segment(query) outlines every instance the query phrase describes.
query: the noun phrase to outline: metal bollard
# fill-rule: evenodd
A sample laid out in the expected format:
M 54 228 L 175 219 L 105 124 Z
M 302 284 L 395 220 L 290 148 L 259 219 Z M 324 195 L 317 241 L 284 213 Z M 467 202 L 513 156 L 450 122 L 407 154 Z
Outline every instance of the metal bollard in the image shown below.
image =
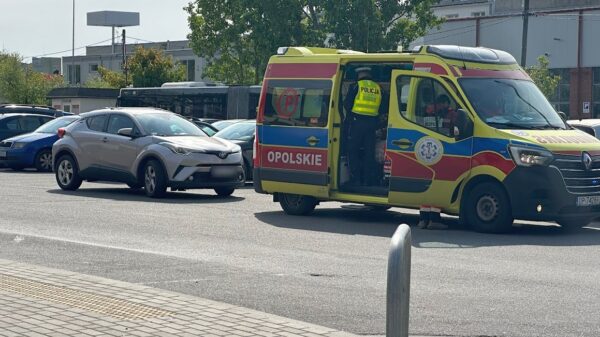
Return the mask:
M 398 227 L 391 240 L 391 246 L 388 261 L 387 296 L 386 337 L 408 337 L 409 319 L 410 278 L 411 262 L 411 231 L 409 225 L 403 224 Z

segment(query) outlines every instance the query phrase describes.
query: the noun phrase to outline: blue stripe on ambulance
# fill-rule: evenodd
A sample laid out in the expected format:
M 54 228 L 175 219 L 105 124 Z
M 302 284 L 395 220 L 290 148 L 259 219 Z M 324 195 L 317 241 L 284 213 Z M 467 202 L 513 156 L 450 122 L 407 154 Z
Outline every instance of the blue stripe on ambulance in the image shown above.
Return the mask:
M 260 145 L 288 146 L 293 147 L 318 148 L 323 149 L 328 149 L 328 130 L 324 128 L 293 127 L 265 125 L 257 125 L 257 132 Z M 313 147 L 307 141 L 308 137 L 316 137 L 319 141 Z

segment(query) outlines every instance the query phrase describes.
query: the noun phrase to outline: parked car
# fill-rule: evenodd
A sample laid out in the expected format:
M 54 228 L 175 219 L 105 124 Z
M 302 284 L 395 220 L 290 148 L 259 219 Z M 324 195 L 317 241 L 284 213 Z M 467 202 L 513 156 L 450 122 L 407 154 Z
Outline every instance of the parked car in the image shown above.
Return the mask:
M 78 116 L 65 116 L 53 120 L 41 126 L 31 133 L 24 134 L 13 137 L 0 142 L 0 165 L 7 166 L 13 169 L 18 170 L 25 168 L 32 167 L 36 168 L 39 172 L 48 172 L 52 170 L 52 146 L 58 139 L 57 130 L 70 124 L 78 119 Z
M 240 147 L 230 141 L 209 137 L 191 122 L 168 111 L 152 108 L 109 108 L 81 114 L 82 119 L 58 131 L 60 139 L 53 146 L 54 169 L 58 185 L 64 190 L 75 190 L 79 188 L 83 180 L 94 180 L 123 182 L 134 188 L 144 187 L 147 195 L 151 197 L 160 197 L 164 195 L 168 186 L 173 190 L 182 190 L 196 188 L 213 188 L 219 196 L 227 196 L 244 183 L 243 161 Z
M 586 132 L 595 137 L 600 139 L 600 119 L 584 119 L 580 120 L 568 120 L 567 123 L 576 128 Z
M 201 120 L 199 119 L 191 119 L 191 121 L 195 124 L 210 137 L 211 137 L 219 131 L 218 129 L 213 126 L 209 123 Z
M 53 117 L 43 115 L 31 114 L 24 114 L 21 113 L 17 114 L 0 114 L 0 140 L 2 140 L 22 134 L 32 132 L 45 123 L 54 119 Z
M 247 181 L 252 179 L 253 165 L 253 143 L 255 138 L 256 124 L 256 120 L 244 120 L 244 121 L 233 124 L 218 132 L 213 136 L 219 138 L 228 140 L 240 146 L 241 148 L 244 160 L 244 168 Z
M 73 115 L 72 113 L 59 110 L 49 106 L 33 105 L 6 104 L 0 106 L 0 114 L 14 113 L 29 114 L 33 114 L 44 115 L 54 117 L 59 117 L 69 115 Z
M 230 119 L 228 120 L 222 120 L 212 123 L 212 127 L 213 126 L 220 131 L 227 127 L 231 125 L 239 122 L 246 121 L 245 119 Z

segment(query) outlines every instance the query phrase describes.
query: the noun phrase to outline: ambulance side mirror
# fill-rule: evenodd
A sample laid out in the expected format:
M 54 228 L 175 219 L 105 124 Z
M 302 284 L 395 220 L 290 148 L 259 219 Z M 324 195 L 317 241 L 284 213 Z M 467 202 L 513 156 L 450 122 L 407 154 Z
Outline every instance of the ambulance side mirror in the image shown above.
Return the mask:
M 454 136 L 456 140 L 460 140 L 468 138 L 473 135 L 473 127 L 474 125 L 472 121 L 468 116 L 468 113 L 462 109 L 457 110 L 456 120 L 454 124 Z

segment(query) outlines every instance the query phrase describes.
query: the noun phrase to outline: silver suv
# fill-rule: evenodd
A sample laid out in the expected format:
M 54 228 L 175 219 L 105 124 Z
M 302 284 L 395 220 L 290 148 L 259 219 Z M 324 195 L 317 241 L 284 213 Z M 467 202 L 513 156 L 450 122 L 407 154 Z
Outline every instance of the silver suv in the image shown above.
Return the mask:
M 64 190 L 77 190 L 83 181 L 113 181 L 126 183 L 132 188 L 144 188 L 147 195 L 151 197 L 160 197 L 164 195 L 168 186 L 173 190 L 182 190 L 196 188 L 213 188 L 218 195 L 225 196 L 231 195 L 237 187 L 242 186 L 245 180 L 240 147 L 226 140 L 210 138 L 194 124 L 168 111 L 151 108 L 110 108 L 82 114 L 80 120 L 58 131 L 60 139 L 53 145 L 53 167 L 58 185 Z

